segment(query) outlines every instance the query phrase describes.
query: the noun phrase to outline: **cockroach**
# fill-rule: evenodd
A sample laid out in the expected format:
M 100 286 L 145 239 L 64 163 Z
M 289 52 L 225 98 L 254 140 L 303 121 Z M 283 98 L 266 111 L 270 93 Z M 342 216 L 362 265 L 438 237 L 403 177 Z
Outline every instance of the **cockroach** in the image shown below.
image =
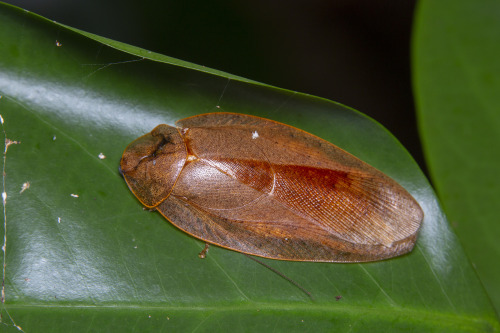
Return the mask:
M 124 151 L 120 164 L 120 170 L 131 191 L 145 207 L 157 210 L 176 227 L 205 242 L 246 254 L 279 260 L 329 262 L 363 262 L 380 260 L 402 255 L 413 249 L 423 217 L 423 212 L 416 200 L 398 183 L 378 170 L 331 143 L 304 131 L 282 123 L 254 116 L 230 113 L 208 113 L 176 121 L 176 127 L 161 125 L 132 142 Z

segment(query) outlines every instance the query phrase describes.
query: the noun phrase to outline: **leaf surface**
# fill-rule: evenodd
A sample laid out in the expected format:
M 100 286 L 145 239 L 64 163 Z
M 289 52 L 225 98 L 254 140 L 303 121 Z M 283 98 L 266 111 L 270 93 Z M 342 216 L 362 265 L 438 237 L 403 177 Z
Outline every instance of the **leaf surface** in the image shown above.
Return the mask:
M 445 218 L 427 181 L 410 156 L 391 134 L 374 121 L 353 110 L 334 102 L 253 82 L 135 48 L 84 36 L 79 32 L 10 6 L 0 5 L 0 112 L 6 137 L 19 142 L 9 146 L 3 162 L 6 199 L 2 232 L 7 240 L 4 259 L 5 303 L 1 305 L 3 329 L 17 333 L 16 324 L 26 332 L 149 331 L 311 331 L 340 330 L 385 332 L 389 329 L 396 331 L 456 331 L 499 330 L 494 313 L 484 292 Z M 173 124 L 178 119 L 197 114 L 224 111 L 258 115 L 295 126 L 328 140 L 379 169 L 403 185 L 423 207 L 425 218 L 417 245 L 411 254 L 389 260 L 366 264 L 337 264 L 263 261 L 297 282 L 312 294 L 312 300 L 298 288 L 272 271 L 233 251 L 212 247 L 204 261 L 197 257 L 205 244 L 181 232 L 156 213 L 143 210 L 119 174 L 118 165 L 122 152 L 131 141 L 161 123 Z M 22 186 L 29 182 L 29 187 L 22 192 Z
M 500 158 L 500 61 L 500 21 L 498 17 L 500 10 L 500 2 L 487 0 L 471 2 L 461 1 L 421 1 L 415 29 L 414 52 L 414 84 L 418 107 L 419 126 L 426 158 L 433 181 L 454 228 L 495 306 L 497 315 L 500 311 L 500 257 L 500 224 L 498 220 L 498 203 L 500 196 L 500 179 L 497 175 Z

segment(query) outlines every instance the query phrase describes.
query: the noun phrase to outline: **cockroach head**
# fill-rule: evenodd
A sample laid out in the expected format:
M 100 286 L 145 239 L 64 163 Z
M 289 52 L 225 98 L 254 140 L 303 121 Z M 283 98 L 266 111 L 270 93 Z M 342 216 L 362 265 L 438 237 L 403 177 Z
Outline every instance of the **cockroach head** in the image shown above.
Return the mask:
M 120 164 L 120 171 L 132 191 L 145 206 L 150 208 L 154 207 L 167 198 L 172 189 L 174 184 L 184 165 L 186 157 L 186 148 L 183 140 L 176 128 L 166 125 L 159 125 L 151 132 L 139 138 L 131 143 L 125 150 L 122 156 Z

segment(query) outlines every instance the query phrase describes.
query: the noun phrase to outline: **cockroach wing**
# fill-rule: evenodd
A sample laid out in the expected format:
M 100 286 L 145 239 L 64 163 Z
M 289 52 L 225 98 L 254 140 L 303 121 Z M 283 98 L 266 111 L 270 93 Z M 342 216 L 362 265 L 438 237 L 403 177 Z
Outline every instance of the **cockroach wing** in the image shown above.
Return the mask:
M 293 127 L 256 117 L 235 114 L 219 113 L 198 116 L 182 120 L 177 123 L 186 144 L 189 156 L 170 196 L 156 208 L 172 223 L 193 236 L 217 245 L 253 255 L 284 260 L 346 262 L 372 261 L 391 257 L 408 252 L 413 248 L 423 215 L 421 208 L 409 193 L 393 180 L 379 171 L 330 143 Z

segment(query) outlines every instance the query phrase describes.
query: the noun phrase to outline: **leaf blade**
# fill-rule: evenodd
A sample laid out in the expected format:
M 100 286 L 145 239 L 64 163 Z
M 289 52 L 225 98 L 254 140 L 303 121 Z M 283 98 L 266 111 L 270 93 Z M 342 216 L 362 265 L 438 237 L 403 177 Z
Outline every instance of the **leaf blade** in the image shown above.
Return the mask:
M 290 319 L 305 311 L 315 329 L 330 328 L 333 322 L 359 330 L 413 327 L 422 330 L 437 324 L 441 329 L 497 328 L 489 303 L 453 234 L 450 230 L 430 187 L 411 157 L 389 133 L 374 121 L 340 104 L 289 91 L 136 57 L 93 41 L 54 23 L 4 5 L 0 11 L 2 54 L 10 55 L 0 59 L 0 105 L 7 137 L 21 141 L 20 145 L 12 146 L 6 155 L 7 219 L 6 301 L 1 311 L 9 311 L 18 325 L 35 332 L 40 318 L 55 318 L 44 322 L 48 325 L 59 323 L 58 329 L 88 330 L 83 324 L 74 326 L 64 317 L 86 308 L 87 318 L 100 318 L 111 326 L 126 317 L 124 329 L 141 330 L 134 323 L 149 319 L 145 312 L 131 313 L 128 309 L 155 308 L 161 319 L 157 324 L 166 330 L 169 323 L 166 312 L 184 313 L 179 327 L 208 329 L 215 325 L 225 325 L 245 331 L 253 319 L 261 327 L 299 327 L 300 322 Z M 426 217 L 415 252 L 401 258 L 363 265 L 340 265 L 265 261 L 312 292 L 318 305 L 309 310 L 310 302 L 296 287 L 237 253 L 213 247 L 203 262 L 196 256 L 204 245 L 169 225 L 159 214 L 143 211 L 116 170 L 122 151 L 129 142 L 161 122 L 170 123 L 188 116 L 217 110 L 234 111 L 266 117 L 298 127 L 333 142 L 388 174 L 410 191 L 423 207 Z M 440 319 L 450 314 L 452 318 L 471 318 L 469 324 L 461 326 Z M 420 309 L 428 309 L 429 316 L 411 319 Z M 20 186 L 29 179 L 31 188 L 19 194 Z M 229 310 L 212 316 L 222 303 Z M 248 308 L 256 311 L 243 319 L 239 319 Z M 289 304 L 290 313 L 279 310 L 284 303 Z M 382 312 L 388 317 L 376 320 Z M 313 324 L 318 316 L 325 319 Z

